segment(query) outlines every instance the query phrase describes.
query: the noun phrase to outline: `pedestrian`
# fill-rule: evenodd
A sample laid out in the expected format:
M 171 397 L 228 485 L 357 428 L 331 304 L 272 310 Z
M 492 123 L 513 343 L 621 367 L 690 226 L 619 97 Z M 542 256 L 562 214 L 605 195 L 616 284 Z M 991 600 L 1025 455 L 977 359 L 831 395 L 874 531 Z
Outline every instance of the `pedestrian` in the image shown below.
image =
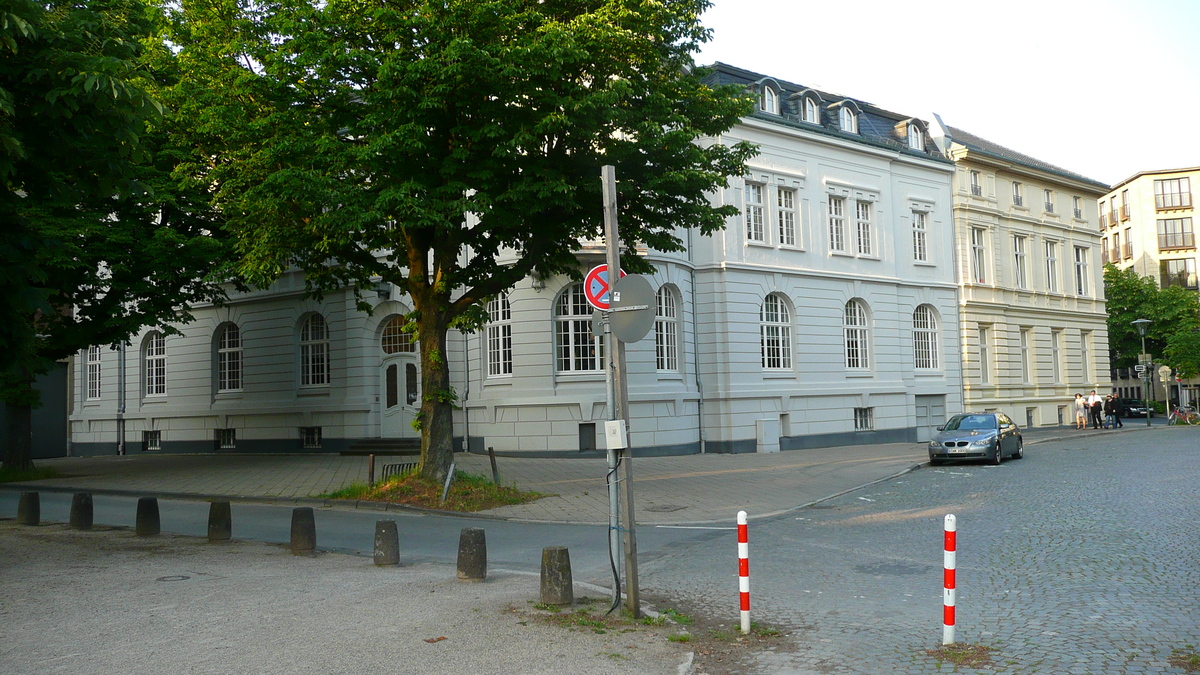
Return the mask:
M 1074 402 L 1076 425 L 1076 429 L 1085 429 L 1086 425 L 1086 421 L 1088 413 L 1088 409 L 1086 401 L 1081 393 L 1077 393 Z
M 1101 420 L 1103 408 L 1103 399 L 1093 389 L 1087 400 L 1090 411 L 1091 423 L 1093 429 L 1098 430 L 1101 426 Z
M 1120 408 L 1120 400 L 1115 392 L 1109 395 L 1105 406 L 1105 410 L 1108 416 L 1108 420 L 1110 428 L 1123 428 L 1123 423 L 1120 418 L 1119 414 Z

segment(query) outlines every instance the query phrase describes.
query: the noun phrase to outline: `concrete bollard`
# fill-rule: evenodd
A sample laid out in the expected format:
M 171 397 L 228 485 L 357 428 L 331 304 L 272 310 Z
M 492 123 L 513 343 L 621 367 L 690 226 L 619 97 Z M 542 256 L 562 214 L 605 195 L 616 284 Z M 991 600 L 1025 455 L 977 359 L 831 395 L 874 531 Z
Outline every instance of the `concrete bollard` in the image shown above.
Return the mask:
M 316 538 L 314 510 L 310 507 L 298 507 L 293 509 L 291 525 L 291 550 L 294 555 L 310 555 L 314 553 L 316 546 Z
M 457 577 L 459 581 L 475 582 L 482 581 L 486 578 L 487 562 L 486 539 L 484 529 L 467 527 L 461 530 L 457 562 Z
M 378 566 L 399 564 L 399 547 L 397 526 L 395 520 L 381 520 L 376 523 L 374 543 L 374 564 Z
M 94 512 L 93 501 L 91 493 L 83 492 L 73 494 L 71 506 L 69 523 L 72 529 L 81 530 L 88 530 L 92 529 L 94 520 Z
M 17 514 L 17 524 L 37 526 L 40 522 L 40 494 L 36 492 L 22 492 L 19 499 Z
M 135 531 L 137 536 L 152 536 L 160 534 L 160 514 L 157 499 L 154 497 L 143 497 L 139 499 L 137 506 Z
M 560 546 L 549 546 L 542 549 L 540 592 L 540 602 L 549 605 L 569 605 L 573 603 L 573 585 L 570 558 L 568 548 Z
M 208 524 L 208 539 L 210 542 L 225 541 L 231 539 L 231 509 L 230 502 L 226 501 L 215 501 L 210 503 L 210 508 Z

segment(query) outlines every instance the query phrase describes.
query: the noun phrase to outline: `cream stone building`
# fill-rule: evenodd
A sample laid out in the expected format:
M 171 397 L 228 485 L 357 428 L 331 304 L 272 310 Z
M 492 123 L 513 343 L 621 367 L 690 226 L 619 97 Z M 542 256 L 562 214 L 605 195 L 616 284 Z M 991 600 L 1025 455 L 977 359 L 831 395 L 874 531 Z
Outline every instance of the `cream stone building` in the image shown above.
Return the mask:
M 948 126 L 936 115 L 929 131 L 940 149 L 957 164 L 952 187 L 959 297 L 964 401 L 968 410 L 1002 411 L 1026 427 L 1073 423 L 1071 405 L 1075 392 L 1109 392 L 1111 386 L 1097 198 L 1106 193 L 1109 186 Z

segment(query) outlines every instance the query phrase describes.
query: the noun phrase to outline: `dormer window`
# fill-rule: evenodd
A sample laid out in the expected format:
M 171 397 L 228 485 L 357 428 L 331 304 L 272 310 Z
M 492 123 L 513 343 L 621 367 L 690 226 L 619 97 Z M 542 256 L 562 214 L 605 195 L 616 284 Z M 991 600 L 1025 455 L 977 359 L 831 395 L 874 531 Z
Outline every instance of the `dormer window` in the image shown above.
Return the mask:
M 759 108 L 761 111 L 773 114 L 779 114 L 778 95 L 774 89 L 767 84 L 762 87 L 759 103 Z
M 918 151 L 925 151 L 925 140 L 923 131 L 915 124 L 910 123 L 908 126 L 908 147 Z
M 841 130 L 850 133 L 858 133 L 858 123 L 857 116 L 852 110 L 843 105 L 840 109 L 839 118 Z
M 809 97 L 805 97 L 803 107 L 803 121 L 808 123 L 819 124 L 819 111 L 818 106 L 815 100 Z

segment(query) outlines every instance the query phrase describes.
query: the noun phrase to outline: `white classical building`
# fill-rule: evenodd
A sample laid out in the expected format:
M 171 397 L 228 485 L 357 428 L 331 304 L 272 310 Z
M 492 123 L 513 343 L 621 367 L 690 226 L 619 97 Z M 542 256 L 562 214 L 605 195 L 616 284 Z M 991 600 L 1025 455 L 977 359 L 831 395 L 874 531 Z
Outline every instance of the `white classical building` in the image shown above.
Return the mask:
M 628 345 L 632 441 L 635 455 L 757 451 L 918 440 L 963 406 L 951 186 L 955 166 L 930 143 L 926 122 L 876 108 L 862 102 L 717 63 L 711 77 L 715 83 L 743 85 L 757 94 L 760 109 L 712 143 L 756 142 L 762 152 L 712 200 L 739 207 L 723 231 L 706 237 L 680 223 L 685 253 L 638 252 L 655 265 L 656 323 L 646 340 Z M 373 315 L 358 312 L 348 291 L 306 300 L 301 279 L 291 275 L 266 291 L 237 295 L 224 307 L 199 307 L 180 336 L 140 335 L 124 356 L 101 347 L 87 351 L 75 367 L 71 436 L 75 454 L 115 453 L 121 424 L 129 451 L 340 451 L 378 439 L 412 439 L 419 363 L 402 329 L 405 299 L 369 293 Z M 603 450 L 603 422 L 608 416 L 601 341 L 593 337 L 582 285 L 567 278 L 525 281 L 489 304 L 490 323 L 478 334 L 449 336 L 452 383 L 461 398 L 454 429 L 460 447 L 541 456 L 566 456 Z M 604 260 L 600 243 L 579 252 L 581 273 Z

